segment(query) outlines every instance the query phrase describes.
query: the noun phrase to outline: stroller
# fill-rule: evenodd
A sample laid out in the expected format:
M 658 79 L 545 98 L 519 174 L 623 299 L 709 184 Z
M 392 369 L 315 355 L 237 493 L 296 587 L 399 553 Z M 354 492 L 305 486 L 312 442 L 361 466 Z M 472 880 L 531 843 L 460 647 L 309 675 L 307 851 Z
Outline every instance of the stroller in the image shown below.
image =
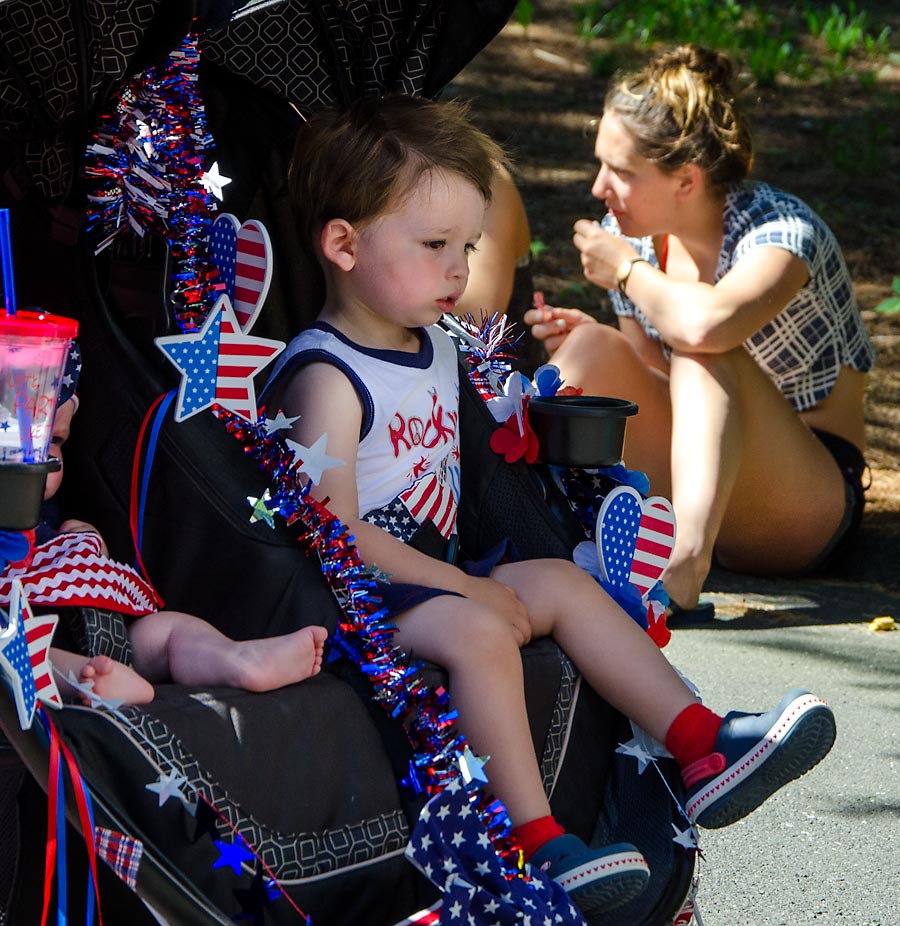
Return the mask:
M 29 303 L 79 320 L 84 370 L 79 390 L 84 405 L 68 450 L 63 505 L 99 527 L 117 560 L 133 556 L 131 489 L 135 452 L 147 470 L 140 545 L 143 561 L 168 607 L 202 615 L 231 637 L 272 636 L 313 622 L 334 629 L 344 615 L 316 560 L 302 552 L 302 527 L 278 522 L 273 529 L 247 519 L 247 498 L 264 496 L 268 479 L 212 415 L 160 419 L 151 467 L 142 453 L 141 424 L 155 399 L 175 386 L 174 374 L 152 342 L 171 331 L 165 292 L 171 256 L 164 240 L 151 236 L 95 254 L 81 231 L 84 203 L 80 159 L 92 120 L 125 80 L 169 53 L 190 29 L 199 33 L 200 83 L 218 160 L 233 178 L 225 205 L 241 219 L 257 218 L 267 226 L 274 248 L 274 277 L 255 334 L 285 340 L 311 320 L 319 300 L 311 268 L 299 262 L 282 184 L 299 113 L 367 94 L 395 91 L 433 96 L 500 30 L 516 5 L 510 0 L 284 0 L 111 3 L 100 0 L 8 0 L 0 5 L 0 204 L 11 207 L 16 236 L 18 288 Z M 51 718 L 90 792 L 94 834 L 85 834 L 76 789 L 68 791 L 68 902 L 71 910 L 89 894 L 91 844 L 109 864 L 97 868 L 98 890 L 109 923 L 153 924 L 298 923 L 380 926 L 440 921 L 440 892 L 405 859 L 404 850 L 427 796 L 408 786 L 412 750 L 404 729 L 377 704 L 359 667 L 339 659 L 310 681 L 266 694 L 161 684 L 151 704 L 105 712 L 69 705 Z M 627 722 L 586 686 L 556 644 L 542 639 L 523 650 L 529 715 L 537 755 L 555 816 L 569 831 L 594 844 L 628 840 L 640 847 L 653 871 L 646 893 L 618 910 L 609 922 L 656 926 L 673 923 L 691 888 L 695 855 L 670 838 L 681 784 L 673 764 L 660 760 L 657 774 L 637 775 L 634 760 L 614 750 L 633 736 Z M 475 556 L 510 537 L 523 557 L 569 556 L 585 533 L 559 489 L 539 466 L 505 462 L 486 448 L 494 420 L 466 377 L 461 375 L 462 505 L 459 514 L 460 541 Z M 0 685 L 0 816 L 7 836 L 0 854 L 0 925 L 38 923 L 46 889 L 41 875 L 48 815 L 48 734 L 38 725 L 22 731 L 8 690 Z M 121 615 L 85 607 L 64 610 L 60 626 L 62 645 L 129 661 L 128 644 Z M 195 800 L 167 800 L 147 785 L 166 781 Z M 439 667 L 426 666 L 422 678 L 434 689 L 446 680 Z M 222 845 L 250 847 L 233 865 Z M 36 48 L 52 60 L 49 67 L 30 53 Z

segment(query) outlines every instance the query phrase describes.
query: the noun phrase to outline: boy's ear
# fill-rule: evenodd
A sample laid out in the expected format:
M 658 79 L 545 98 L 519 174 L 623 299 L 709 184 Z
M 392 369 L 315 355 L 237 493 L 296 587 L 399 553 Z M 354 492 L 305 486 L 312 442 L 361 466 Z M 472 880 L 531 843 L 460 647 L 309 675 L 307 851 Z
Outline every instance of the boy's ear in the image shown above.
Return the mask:
M 353 269 L 356 259 L 355 252 L 357 240 L 357 232 L 353 225 L 344 219 L 332 219 L 326 223 L 321 232 L 320 243 L 323 255 L 328 260 L 344 271 L 349 271 Z

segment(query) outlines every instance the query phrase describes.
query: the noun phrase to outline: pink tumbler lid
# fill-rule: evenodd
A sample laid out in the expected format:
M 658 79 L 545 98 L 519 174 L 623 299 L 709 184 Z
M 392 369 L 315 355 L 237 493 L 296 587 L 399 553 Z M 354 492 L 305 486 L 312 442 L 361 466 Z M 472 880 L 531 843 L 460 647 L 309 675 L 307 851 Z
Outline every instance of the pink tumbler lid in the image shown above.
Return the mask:
M 0 309 L 0 334 L 17 337 L 50 338 L 62 340 L 77 338 L 78 328 L 78 322 L 70 318 L 48 314 L 38 311 L 20 311 L 13 315 L 7 314 L 5 310 Z

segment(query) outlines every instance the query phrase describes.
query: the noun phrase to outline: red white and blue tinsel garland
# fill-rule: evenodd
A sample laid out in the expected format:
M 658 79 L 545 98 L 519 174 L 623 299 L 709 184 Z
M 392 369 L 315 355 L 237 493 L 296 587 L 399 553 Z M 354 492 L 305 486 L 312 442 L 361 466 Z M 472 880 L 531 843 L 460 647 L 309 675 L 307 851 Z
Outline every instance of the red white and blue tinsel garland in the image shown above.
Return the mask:
M 393 643 L 395 627 L 390 621 L 377 593 L 371 569 L 362 560 L 347 526 L 309 495 L 309 488 L 291 450 L 277 433 L 267 434 L 264 412 L 257 423 L 252 423 L 219 406 L 213 406 L 213 412 L 273 482 L 265 507 L 283 517 L 289 525 L 300 524 L 304 529 L 301 539 L 318 558 L 324 575 L 344 614 L 332 639 L 332 645 L 358 665 L 373 686 L 374 700 L 406 729 L 413 751 L 408 777 L 401 783 L 432 797 L 455 781 L 464 784 L 470 804 L 489 835 L 508 879 L 521 875 L 520 850 L 511 834 L 512 827 L 504 805 L 479 787 L 481 764 L 456 726 L 457 714 L 445 689 L 429 687 L 421 675 L 421 665 Z
M 160 67 L 151 67 L 127 83 L 111 109 L 101 115 L 92 143 L 87 146 L 85 174 L 97 183 L 88 198 L 87 228 L 98 238 L 97 253 L 126 233 L 143 237 L 147 232 L 165 239 L 169 245 L 171 273 L 168 296 L 173 316 L 182 332 L 199 328 L 223 287 L 209 251 L 208 233 L 216 212 L 209 180 L 205 184 L 203 162 L 214 141 L 207 129 L 205 112 L 197 85 L 199 54 L 196 34 L 188 34 Z

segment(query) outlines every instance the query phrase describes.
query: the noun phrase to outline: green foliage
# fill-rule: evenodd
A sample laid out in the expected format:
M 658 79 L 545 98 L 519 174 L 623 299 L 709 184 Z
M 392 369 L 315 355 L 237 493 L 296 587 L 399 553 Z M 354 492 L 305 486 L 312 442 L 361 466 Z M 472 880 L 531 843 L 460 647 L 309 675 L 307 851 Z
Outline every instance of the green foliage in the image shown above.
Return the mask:
M 533 5 L 532 0 L 518 0 L 517 5 L 514 11 L 513 16 L 514 20 L 524 28 L 527 28 L 533 20 Z
M 677 41 L 696 42 L 713 46 L 721 46 L 727 42 L 730 34 L 743 13 L 738 0 L 632 0 L 613 4 L 609 10 L 600 0 L 591 0 L 574 6 L 580 37 L 586 41 L 601 35 L 646 45 L 657 39 L 671 39 Z
M 540 239 L 532 239 L 530 245 L 530 252 L 532 259 L 536 259 L 542 252 L 546 250 L 548 246 Z
M 585 298 L 586 294 L 585 287 L 579 283 L 574 283 L 565 287 L 557 294 L 556 299 L 561 302 L 576 302 Z
M 887 298 L 875 306 L 875 311 L 881 314 L 891 315 L 896 314 L 900 314 L 900 277 L 894 277 L 892 287 L 893 291 L 896 295 Z
M 809 8 L 806 15 L 809 31 L 812 36 L 823 40 L 827 48 L 839 62 L 844 62 L 850 52 L 865 50 L 869 55 L 881 53 L 886 50 L 890 31 L 889 27 L 885 27 L 877 37 L 867 32 L 867 15 L 865 11 L 857 12 L 855 3 L 851 0 L 846 10 L 841 9 L 837 3 L 832 3 L 828 10 L 819 10 L 813 7 Z
M 743 48 L 744 57 L 757 83 L 764 86 L 773 86 L 781 73 L 799 77 L 804 67 L 804 60 L 797 47 L 797 36 L 794 31 L 786 28 L 773 15 L 761 10 L 757 10 L 743 19 L 741 29 L 735 32 L 735 44 L 739 43 Z
M 772 85 L 780 74 L 803 79 L 810 77 L 815 64 L 831 79 L 843 77 L 848 72 L 850 55 L 874 57 L 889 52 L 890 27 L 886 26 L 877 33 L 871 31 L 867 12 L 858 10 L 852 0 L 845 7 L 835 2 L 827 8 L 808 0 L 803 8 L 779 7 L 777 13 L 769 12 L 771 4 L 747 0 L 588 0 L 572 6 L 579 35 L 587 43 L 598 36 L 646 47 L 658 41 L 676 43 L 697 43 L 730 52 L 749 67 L 758 85 Z M 811 41 L 820 41 L 826 51 L 826 57 L 815 63 L 806 52 Z M 591 63 L 595 74 L 609 73 L 603 59 Z M 871 72 L 861 71 L 860 83 L 874 81 Z

